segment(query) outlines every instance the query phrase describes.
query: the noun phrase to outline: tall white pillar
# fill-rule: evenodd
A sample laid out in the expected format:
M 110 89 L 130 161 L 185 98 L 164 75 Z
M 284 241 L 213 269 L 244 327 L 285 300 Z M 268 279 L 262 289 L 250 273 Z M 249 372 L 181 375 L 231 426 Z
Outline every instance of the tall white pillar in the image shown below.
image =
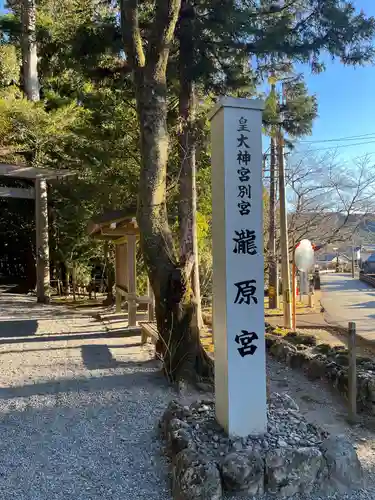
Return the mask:
M 263 102 L 259 100 L 224 98 L 211 113 L 213 226 L 213 324 L 215 347 L 215 390 L 217 419 L 230 435 L 243 436 L 264 434 L 267 429 L 266 394 L 264 297 L 263 218 L 262 154 L 261 139 Z

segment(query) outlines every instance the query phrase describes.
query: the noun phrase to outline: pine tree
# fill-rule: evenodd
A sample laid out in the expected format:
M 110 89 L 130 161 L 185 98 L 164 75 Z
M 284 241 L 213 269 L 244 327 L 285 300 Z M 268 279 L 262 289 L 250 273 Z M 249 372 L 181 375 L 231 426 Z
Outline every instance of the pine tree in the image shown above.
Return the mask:
M 170 49 L 174 40 L 174 32 L 180 16 L 181 5 L 180 0 L 156 1 L 153 20 L 148 30 L 140 29 L 140 8 L 130 0 L 121 0 L 122 27 L 125 49 L 133 73 L 140 126 L 142 163 L 139 192 L 138 221 L 141 232 L 141 242 L 156 298 L 156 311 L 159 331 L 164 342 L 164 362 L 169 375 L 172 379 L 184 375 L 210 376 L 213 369 L 200 344 L 198 334 L 193 319 L 194 313 L 191 291 L 191 262 L 178 262 L 175 256 L 166 207 L 166 179 L 168 155 L 167 102 L 167 71 Z M 271 55 L 275 55 L 308 62 L 316 69 L 320 68 L 319 57 L 323 50 L 328 50 L 348 65 L 369 61 L 373 54 L 371 39 L 374 33 L 375 24 L 373 19 L 368 19 L 362 14 L 357 15 L 350 4 L 332 0 L 323 3 L 317 0 L 304 0 L 276 8 L 269 2 L 262 2 L 262 7 L 258 8 L 256 2 L 248 4 L 229 2 L 206 6 L 205 19 L 220 21 L 228 19 L 233 29 L 233 36 L 227 38 L 229 30 L 225 30 L 212 36 L 212 28 L 201 32 L 200 40 L 207 53 L 217 53 L 216 47 L 228 47 L 227 54 L 218 63 L 224 67 L 231 63 L 231 56 L 238 57 L 245 52 L 248 58 L 252 55 L 266 61 Z M 207 60 L 212 69 L 201 72 L 207 75 L 217 76 L 218 69 L 213 60 Z M 226 74 L 224 83 L 230 79 Z

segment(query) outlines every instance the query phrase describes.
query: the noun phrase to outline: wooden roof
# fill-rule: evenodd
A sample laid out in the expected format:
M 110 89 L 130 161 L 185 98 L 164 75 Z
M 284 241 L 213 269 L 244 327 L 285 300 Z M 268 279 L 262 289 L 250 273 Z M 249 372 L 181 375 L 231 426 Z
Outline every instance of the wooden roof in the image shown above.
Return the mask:
M 12 164 L 0 163 L 0 176 L 14 178 L 20 178 L 34 180 L 38 178 L 43 178 L 47 180 L 59 179 L 65 177 L 75 175 L 71 171 L 63 170 L 56 170 L 32 167 L 27 165 L 16 165 Z
M 139 235 L 139 230 L 135 215 L 135 208 L 120 210 L 108 211 L 96 217 L 92 218 L 88 225 L 88 234 L 93 238 L 112 241 L 118 240 L 128 235 Z

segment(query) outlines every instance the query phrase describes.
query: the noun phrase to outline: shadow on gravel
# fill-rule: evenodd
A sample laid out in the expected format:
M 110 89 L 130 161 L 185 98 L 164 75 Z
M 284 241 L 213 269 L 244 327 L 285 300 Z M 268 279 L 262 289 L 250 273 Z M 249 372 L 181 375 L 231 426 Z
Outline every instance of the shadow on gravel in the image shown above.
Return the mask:
M 0 500 L 64 500 L 68 499 L 93 500 L 166 500 L 171 498 L 167 473 L 168 465 L 163 457 L 157 424 L 172 395 L 170 388 L 153 363 L 130 363 L 122 375 L 63 380 L 7 389 L 0 388 L 1 405 L 0 418 Z
M 122 338 L 133 337 L 136 335 L 140 335 L 140 329 L 125 330 L 119 328 L 119 329 L 103 332 L 94 333 L 90 332 L 82 332 L 78 334 L 45 335 L 36 336 L 22 339 L 22 344 L 23 343 L 34 342 L 65 341 L 70 340 L 84 340 L 104 338 Z M 20 338 L 8 338 L 7 336 L 2 334 L 1 327 L 1 321 L 0 323 L 0 344 L 9 344 L 21 342 Z M 23 337 L 19 333 L 16 337 Z M 11 336 L 15 337 L 15 335 Z
M 92 370 L 104 368 L 115 368 L 124 364 L 125 363 L 118 362 L 113 356 L 108 346 L 104 344 L 96 344 L 88 345 L 86 344 L 81 346 L 81 352 L 83 363 L 88 370 Z
M 33 349 L 25 349 L 3 350 L 0 351 L 0 359 L 1 361 L 1 356 L 11 354 L 20 354 L 20 352 L 25 353 L 35 352 L 56 351 L 77 350 L 77 345 L 72 346 L 50 347 L 47 349 L 44 348 L 40 349 L 37 348 Z M 142 343 L 138 343 L 126 344 L 111 344 L 111 349 L 127 349 L 131 348 L 140 347 Z
M 34 319 L 30 320 L 6 320 L 0 321 L 0 337 L 6 338 L 21 337 L 27 337 L 35 335 L 38 327 L 38 322 Z
M 374 309 L 375 309 L 375 301 L 373 300 L 371 301 L 365 302 L 353 304 L 352 304 L 348 307 L 357 309 L 359 308 Z M 373 317 L 373 315 L 369 315 L 368 317 Z
M 115 389 L 117 388 L 126 391 L 126 386 L 130 391 L 135 387 L 139 388 L 144 387 L 149 384 L 159 388 L 168 386 L 167 382 L 161 371 L 161 363 L 154 359 L 143 362 L 122 362 L 121 365 L 123 370 L 123 374 L 110 376 L 69 379 L 63 379 L 20 386 L 5 388 L 0 388 L 0 399 L 6 399 L 21 398 L 39 395 L 90 392 L 97 392 Z M 120 366 L 119 362 L 116 366 Z

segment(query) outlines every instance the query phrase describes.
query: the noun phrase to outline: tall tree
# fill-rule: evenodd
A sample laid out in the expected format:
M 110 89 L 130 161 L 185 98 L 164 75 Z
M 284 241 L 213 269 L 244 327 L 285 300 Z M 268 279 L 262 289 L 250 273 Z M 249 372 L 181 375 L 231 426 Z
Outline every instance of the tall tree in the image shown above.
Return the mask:
M 292 75 L 292 64 L 285 62 L 271 65 L 271 75 L 269 79 L 271 88 L 266 100 L 266 107 L 263 118 L 266 132 L 270 137 L 270 169 L 269 234 L 267 253 L 269 284 L 269 308 L 278 308 L 278 281 L 276 243 L 276 181 L 277 177 L 276 146 L 276 141 L 280 130 L 291 140 L 311 134 L 313 121 L 317 115 L 317 101 L 315 96 L 310 96 L 305 83 L 301 75 Z M 277 80 L 281 83 L 282 95 L 276 89 Z
M 179 48 L 179 118 L 181 127 L 179 144 L 180 148 L 179 199 L 179 212 L 180 246 L 181 258 L 193 259 L 192 286 L 197 308 L 197 324 L 200 329 L 203 325 L 201 307 L 201 298 L 199 274 L 198 252 L 197 215 L 196 161 L 196 134 L 195 130 L 196 98 L 193 79 L 194 57 L 195 51 L 193 25 L 195 14 L 194 8 L 188 0 L 182 0 L 178 30 Z
M 194 263 L 192 257 L 180 261 L 176 256 L 171 231 L 168 224 L 166 197 L 167 163 L 168 159 L 167 100 L 167 69 L 170 47 L 173 40 L 181 5 L 181 0 L 157 0 L 155 4 L 154 17 L 150 27 L 147 47 L 143 42 L 139 19 L 140 13 L 138 4 L 132 0 L 121 0 L 121 15 L 123 36 L 127 55 L 130 61 L 134 77 L 138 114 L 140 126 L 142 166 L 140 176 L 137 218 L 141 233 L 141 243 L 144 256 L 156 301 L 156 317 L 161 340 L 161 353 L 163 357 L 165 372 L 172 380 L 182 376 L 198 375 L 212 377 L 212 362 L 200 344 L 199 330 L 194 322 L 196 318 L 196 306 L 192 300 L 191 279 Z
M 38 177 L 35 181 L 35 200 L 36 234 L 37 243 L 36 252 L 37 282 L 37 300 L 41 303 L 48 303 L 50 299 L 50 274 L 48 220 L 47 182 L 44 178 Z M 38 65 L 36 31 L 36 4 L 35 0 L 22 0 L 21 9 L 22 43 L 22 73 L 24 90 L 27 97 L 30 101 L 37 102 L 40 98 L 40 92 L 38 76 Z
M 132 70 L 141 136 L 141 167 L 138 204 L 138 222 L 141 232 L 141 243 L 156 299 L 156 315 L 162 342 L 165 370 L 172 379 L 187 375 L 210 376 L 212 372 L 212 364 L 205 354 L 199 342 L 198 330 L 192 320 L 196 310 L 191 287 L 192 259 L 178 259 L 175 253 L 166 208 L 166 190 L 168 151 L 167 113 L 168 109 L 166 72 L 175 29 L 181 14 L 181 0 L 156 0 L 153 7 L 151 22 L 144 23 L 144 10 L 135 0 L 121 0 L 121 22 L 126 55 Z M 215 54 L 214 46 L 225 47 L 217 64 L 212 62 L 216 70 L 211 72 L 212 77 L 218 75 L 218 66 L 230 63 L 229 53 L 266 60 L 272 55 L 288 56 L 293 60 L 308 61 L 315 69 L 319 69 L 321 52 L 326 50 L 341 58 L 344 63 L 355 64 L 370 60 L 373 55 L 372 41 L 375 25 L 374 18 L 367 19 L 364 14 L 357 14 L 350 3 L 337 0 L 330 0 L 323 3 L 319 0 L 304 0 L 276 6 L 270 1 L 238 3 L 230 1 L 221 4 L 205 4 L 202 8 L 202 19 L 215 19 L 218 27 L 227 18 L 230 28 L 216 32 L 213 38 L 211 28 L 201 31 L 201 46 Z
M 24 90 L 26 95 L 29 100 L 36 102 L 40 100 L 40 91 L 37 66 L 38 64 L 37 48 L 36 31 L 36 0 L 22 0 L 21 9 L 22 41 L 22 73 Z

